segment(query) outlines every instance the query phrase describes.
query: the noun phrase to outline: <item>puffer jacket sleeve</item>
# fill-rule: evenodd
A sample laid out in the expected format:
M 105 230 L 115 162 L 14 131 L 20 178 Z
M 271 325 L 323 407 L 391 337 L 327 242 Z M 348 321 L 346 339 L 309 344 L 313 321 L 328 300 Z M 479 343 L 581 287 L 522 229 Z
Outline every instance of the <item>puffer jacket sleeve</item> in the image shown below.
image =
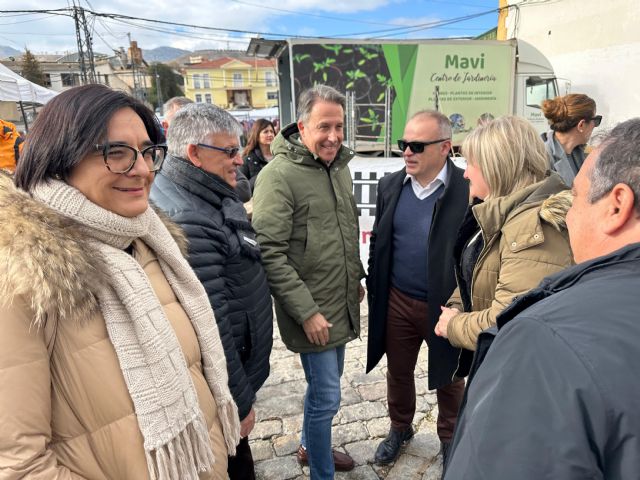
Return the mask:
M 451 345 L 475 351 L 479 333 L 496 324 L 496 316 L 518 296 L 537 286 L 543 278 L 566 268 L 569 264 L 559 264 L 552 261 L 550 256 L 544 254 L 544 244 L 533 248 L 512 252 L 503 235 L 500 240 L 500 247 L 501 257 L 496 289 L 490 307 L 479 311 L 466 312 L 455 315 L 450 321 L 447 328 L 447 335 Z
M 51 380 L 49 358 L 43 328 L 36 328 L 32 323 L 29 308 L 22 302 L 14 302 L 13 306 L 0 308 L 0 478 L 9 480 L 26 478 L 33 479 L 55 479 L 66 480 L 83 478 L 73 473 L 68 469 L 58 464 L 55 453 L 49 448 L 51 441 Z
M 461 311 L 465 308 L 463 308 L 463 303 L 461 297 L 459 287 L 456 287 L 456 288 L 449 299 L 446 304 L 446 307 L 451 308 L 455 308 Z
M 291 317 L 300 325 L 311 316 L 320 311 L 309 290 L 287 258 L 290 239 L 292 235 L 294 206 L 293 193 L 278 169 L 273 168 L 262 170 L 258 178 L 254 199 L 252 224 L 257 234 L 257 238 L 261 248 L 263 262 L 273 295 Z
M 229 314 L 229 307 L 225 293 L 226 287 L 225 259 L 228 255 L 228 240 L 224 232 L 217 227 L 208 217 L 193 211 L 183 211 L 172 214 L 172 220 L 181 226 L 189 241 L 189 263 L 206 290 L 210 302 L 214 310 L 219 332 L 225 353 L 229 378 L 229 387 L 238 408 L 240 419 L 244 419 L 249 413 L 255 399 L 255 395 L 245 371 L 234 338 L 234 327 L 240 329 L 243 325 L 234 325 L 233 320 Z

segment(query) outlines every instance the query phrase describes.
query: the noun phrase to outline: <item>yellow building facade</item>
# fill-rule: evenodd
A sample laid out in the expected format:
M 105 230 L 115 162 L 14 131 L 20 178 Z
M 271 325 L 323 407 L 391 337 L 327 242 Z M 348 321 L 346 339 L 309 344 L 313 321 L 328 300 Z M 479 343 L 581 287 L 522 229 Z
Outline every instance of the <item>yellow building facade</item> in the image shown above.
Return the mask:
M 192 63 L 183 67 L 184 89 L 185 96 L 197 103 L 210 103 L 225 109 L 241 109 L 274 107 L 278 105 L 278 81 L 275 61 L 251 57 L 243 58 L 236 58 L 225 57 L 214 60 Z

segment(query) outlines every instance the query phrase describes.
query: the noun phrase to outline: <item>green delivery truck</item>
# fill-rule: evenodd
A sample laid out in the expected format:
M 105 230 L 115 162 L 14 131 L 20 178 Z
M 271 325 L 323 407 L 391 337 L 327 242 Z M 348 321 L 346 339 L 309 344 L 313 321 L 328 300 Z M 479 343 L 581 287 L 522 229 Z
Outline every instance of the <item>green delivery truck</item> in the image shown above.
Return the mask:
M 392 147 L 401 136 L 408 117 L 421 109 L 436 109 L 447 115 L 452 122 L 454 147 L 459 145 L 466 134 L 484 120 L 514 113 L 531 121 L 541 133 L 548 127 L 540 109 L 541 102 L 558 94 L 556 78 L 550 62 L 531 45 L 519 40 L 420 40 L 400 41 L 326 40 L 296 38 L 282 41 L 259 39 L 252 39 L 248 52 L 257 56 L 276 57 L 278 68 L 280 121 L 283 125 L 295 121 L 297 96 L 305 89 L 317 83 L 329 85 L 348 95 L 346 141 L 359 151 L 379 151 Z

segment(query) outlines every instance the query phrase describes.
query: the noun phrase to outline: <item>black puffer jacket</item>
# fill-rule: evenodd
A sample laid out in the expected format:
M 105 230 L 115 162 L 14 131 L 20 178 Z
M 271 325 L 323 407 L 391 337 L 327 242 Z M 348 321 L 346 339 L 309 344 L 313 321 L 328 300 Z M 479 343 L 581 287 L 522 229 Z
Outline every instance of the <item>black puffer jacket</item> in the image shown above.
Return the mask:
M 254 189 L 256 180 L 258 175 L 264 166 L 266 166 L 268 162 L 264 157 L 259 147 L 257 147 L 244 158 L 244 163 L 238 169 L 249 181 L 252 193 Z
M 271 298 L 265 272 L 261 263 L 259 247 L 243 206 L 233 189 L 218 176 L 208 173 L 179 158 L 169 157 L 164 162 L 162 170 L 156 177 L 151 193 L 151 200 L 169 215 L 172 220 L 183 228 L 189 242 L 189 262 L 206 290 L 214 310 L 226 356 L 229 376 L 229 386 L 238 407 L 241 420 L 247 416 L 255 399 L 255 394 L 269 375 L 269 357 L 272 345 L 273 318 Z

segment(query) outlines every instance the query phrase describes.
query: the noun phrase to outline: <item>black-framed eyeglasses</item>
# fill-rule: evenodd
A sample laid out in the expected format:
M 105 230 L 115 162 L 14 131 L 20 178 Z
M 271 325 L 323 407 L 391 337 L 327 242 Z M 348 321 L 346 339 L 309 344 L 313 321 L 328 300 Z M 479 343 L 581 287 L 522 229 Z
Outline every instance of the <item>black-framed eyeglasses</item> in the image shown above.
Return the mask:
M 206 144 L 198 143 L 197 146 L 203 147 L 223 152 L 231 159 L 235 157 L 239 153 L 240 149 L 240 147 L 228 147 L 224 148 Z
M 603 116 L 601 115 L 596 115 L 596 116 L 586 119 L 586 121 L 593 121 L 594 123 L 594 127 L 599 127 L 601 123 Z
M 427 146 L 440 143 L 451 139 L 449 138 L 443 138 L 441 139 L 426 142 L 418 141 L 411 141 L 409 142 L 403 139 L 399 139 L 397 142 L 399 148 L 403 153 L 408 146 L 412 153 L 422 153 Z
M 152 145 L 139 150 L 126 144 L 116 143 L 95 144 L 95 149 L 102 154 L 106 166 L 111 173 L 124 174 L 128 173 L 134 166 L 139 153 L 141 155 L 150 172 L 156 172 L 160 169 L 167 153 L 167 145 Z

